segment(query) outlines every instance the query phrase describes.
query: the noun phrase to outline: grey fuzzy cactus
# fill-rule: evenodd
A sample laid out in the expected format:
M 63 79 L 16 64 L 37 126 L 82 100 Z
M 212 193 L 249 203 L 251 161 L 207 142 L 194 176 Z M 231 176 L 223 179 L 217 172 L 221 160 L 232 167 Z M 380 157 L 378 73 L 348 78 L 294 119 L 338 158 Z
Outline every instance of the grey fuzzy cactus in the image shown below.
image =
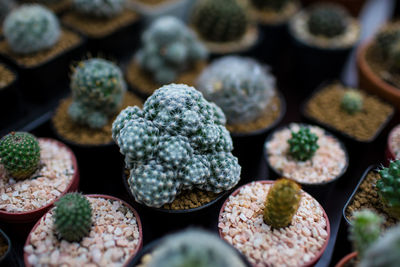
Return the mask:
M 227 56 L 213 62 L 202 72 L 197 81 L 197 89 L 201 91 L 206 99 L 215 103 L 222 109 L 227 118 L 228 124 L 244 123 L 252 121 L 259 117 L 268 105 L 275 94 L 275 79 L 273 75 L 269 73 L 267 69 L 262 66 L 254 60 L 249 58 L 234 56 Z
M 197 39 L 194 34 L 183 22 L 176 18 L 171 16 L 167 16 L 156 19 L 142 35 L 142 46 L 136 55 L 136 60 L 142 69 L 150 73 L 154 81 L 160 84 L 166 84 L 175 81 L 180 72 L 190 67 L 197 62 L 206 59 L 208 54 L 206 49 Z
M 0 0 L 0 22 L 4 19 L 7 14 L 16 6 L 16 4 L 14 0 Z
M 22 54 L 28 54 L 44 50 L 50 48 L 56 44 L 60 36 L 60 26 L 57 18 L 54 13 L 41 5 L 33 4 L 26 4 L 12 11 L 6 18 L 3 25 L 4 35 L 10 47 L 14 52 Z
M 171 203 L 182 189 L 192 189 L 197 188 L 218 193 L 229 189 L 236 185 L 240 178 L 241 169 L 236 158 L 232 154 L 233 147 L 231 138 L 228 131 L 224 128 L 225 118 L 223 112 L 215 104 L 207 102 L 199 91 L 192 87 L 181 84 L 170 84 L 162 87 L 154 92 L 146 101 L 142 110 L 136 107 L 129 107 L 121 112 L 114 121 L 112 129 L 113 137 L 125 159 L 126 167 L 130 169 L 130 176 L 128 180 L 131 192 L 137 201 L 151 207 L 160 207 L 167 203 Z
M 310 12 L 310 16 L 308 20 L 308 26 L 309 30 L 313 35 L 322 36 L 329 38 L 332 38 L 341 34 L 346 30 L 348 22 L 348 16 L 349 16 L 345 10 L 339 6 L 327 4 L 328 5 L 323 5 L 314 7 Z
M 71 119 L 78 123 L 86 125 L 92 128 L 101 128 L 107 124 L 109 117 L 116 113 L 121 106 L 126 89 L 126 85 L 121 70 L 114 64 L 106 60 L 98 58 L 93 58 L 79 63 L 76 67 L 72 76 L 70 88 L 71 86 L 73 101 L 68 109 L 68 113 Z
M 190 229 L 170 235 L 164 238 L 151 254 L 152 256 L 146 267 L 159 267 L 163 266 L 176 267 L 182 267 L 186 266 L 195 267 L 206 267 L 210 266 L 217 267 L 242 267 L 246 266 L 240 258 L 234 248 L 228 246 L 225 242 L 214 235 L 203 230 Z
M 112 17 L 117 15 L 121 13 L 124 9 L 127 0 L 73 0 L 74 8 L 80 13 L 91 16 L 100 17 Z

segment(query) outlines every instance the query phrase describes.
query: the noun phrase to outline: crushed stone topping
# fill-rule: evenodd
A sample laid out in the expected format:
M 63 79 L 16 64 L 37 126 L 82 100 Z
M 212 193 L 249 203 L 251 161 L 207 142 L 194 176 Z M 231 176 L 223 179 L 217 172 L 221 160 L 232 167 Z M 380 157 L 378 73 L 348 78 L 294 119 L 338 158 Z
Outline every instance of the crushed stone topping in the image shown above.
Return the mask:
M 400 124 L 393 129 L 391 135 L 390 133 L 389 145 L 394 154 L 394 155 L 396 159 L 400 159 Z
M 302 193 L 302 199 L 298 210 L 292 221 L 290 226 L 280 229 L 273 229 L 263 221 L 263 213 L 266 196 L 272 184 L 263 184 L 259 182 L 253 182 L 242 188 L 236 196 L 230 196 L 222 213 L 218 226 L 222 233 L 223 238 L 243 253 L 247 258 L 255 267 L 274 266 L 301 266 L 313 259 L 322 248 L 328 236 L 327 229 L 327 225 L 322 208 L 317 201 L 304 191 Z
M 28 179 L 17 181 L 10 177 L 1 163 L 0 166 L 0 210 L 11 212 L 23 212 L 35 210 L 49 204 L 59 197 L 67 188 L 71 181 L 75 172 L 72 159 L 68 150 L 64 147 L 60 147 L 57 143 L 50 140 L 43 139 L 39 139 L 40 151 L 40 166 L 36 172 Z
M 287 140 L 291 138 L 291 131 L 299 131 L 300 125 L 296 124 L 290 124 L 288 127 L 276 132 L 269 142 L 266 145 L 268 156 L 268 160 L 271 166 L 279 172 L 285 177 L 290 178 L 301 183 L 316 183 L 327 182 L 337 177 L 346 166 L 346 158 L 345 153 L 338 140 L 332 136 L 326 135 L 324 130 L 322 128 L 315 126 L 310 126 L 310 131 L 318 136 L 318 143 L 319 147 L 312 158 L 306 161 L 297 161 L 289 155 L 289 145 Z
M 53 230 L 53 209 L 42 218 L 39 225 L 31 235 L 30 243 L 24 247 L 24 251 L 28 256 L 28 262 L 34 266 L 57 266 L 61 265 L 70 266 L 123 266 L 136 250 L 139 245 L 140 239 L 138 225 L 135 217 L 131 210 L 121 202 L 102 198 L 87 197 L 92 206 L 93 214 L 93 226 L 88 236 L 83 238 L 80 242 L 68 242 L 64 240 L 59 240 Z

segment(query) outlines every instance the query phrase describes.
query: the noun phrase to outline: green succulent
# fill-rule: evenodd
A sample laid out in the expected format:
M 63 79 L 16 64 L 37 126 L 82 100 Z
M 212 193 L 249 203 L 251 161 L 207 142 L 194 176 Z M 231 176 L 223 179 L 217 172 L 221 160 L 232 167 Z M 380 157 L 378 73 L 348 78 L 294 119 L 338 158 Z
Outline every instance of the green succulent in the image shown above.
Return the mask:
M 363 106 L 363 98 L 362 94 L 359 91 L 351 89 L 353 90 L 347 90 L 343 95 L 341 101 L 341 108 L 347 112 L 347 113 L 352 114 L 356 113 L 362 110 Z
M 347 21 L 346 19 L 347 15 L 345 11 L 341 8 L 334 6 L 329 5 L 325 6 L 321 6 L 312 9 L 308 20 L 308 26 L 309 30 L 313 35 L 322 36 L 329 38 L 332 38 L 341 34 L 346 30 L 347 25 Z
M 292 137 L 288 140 L 289 146 L 289 152 L 292 157 L 299 161 L 305 161 L 311 158 L 319 147 L 317 143 L 318 139 L 318 136 L 310 131 L 308 127 L 301 126 L 299 130 L 291 133 Z
M 377 181 L 376 186 L 379 195 L 384 205 L 387 212 L 392 216 L 400 220 L 400 160 L 396 160 L 389 163 L 389 167 L 380 169 L 378 172 L 381 178 Z
M 400 40 L 400 29 L 389 27 L 391 28 L 386 28 L 381 30 L 376 36 L 376 39 L 375 37 L 377 47 L 383 59 L 387 59 L 391 57 L 390 56 L 391 50 L 393 53 L 392 46 Z

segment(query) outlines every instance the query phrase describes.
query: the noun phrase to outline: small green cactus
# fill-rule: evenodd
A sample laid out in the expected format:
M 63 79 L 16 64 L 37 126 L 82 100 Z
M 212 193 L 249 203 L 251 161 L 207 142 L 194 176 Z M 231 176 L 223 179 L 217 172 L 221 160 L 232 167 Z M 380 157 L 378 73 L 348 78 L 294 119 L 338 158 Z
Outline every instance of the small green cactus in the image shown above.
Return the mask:
M 346 17 L 348 16 L 346 12 L 341 8 L 336 6 L 330 5 L 318 6 L 312 9 L 308 21 L 308 27 L 311 34 L 318 36 L 323 36 L 328 38 L 332 38 L 341 34 L 346 31 L 347 23 Z
M 254 7 L 261 9 L 267 10 L 267 9 L 271 10 L 270 9 L 278 11 L 282 10 L 287 4 L 293 1 L 294 0 L 251 0 L 251 4 L 252 3 Z
M 392 47 L 393 45 L 399 42 L 400 38 L 400 29 L 394 27 L 391 27 L 387 28 L 381 29 L 378 33 L 375 38 L 377 47 L 379 50 L 381 55 L 384 60 L 391 58 L 390 53 L 396 52 L 396 48 L 393 52 Z
M 353 114 L 358 112 L 362 110 L 363 106 L 363 97 L 361 93 L 357 90 L 351 89 L 352 90 L 347 90 L 343 95 L 341 101 L 341 108 L 349 114 Z
M 28 54 L 44 50 L 50 48 L 58 42 L 61 32 L 58 19 L 54 13 L 48 9 L 38 4 L 26 4 L 12 11 L 6 18 L 3 25 L 4 35 L 8 44 L 13 51 L 20 54 Z
M 245 33 L 249 24 L 249 19 L 246 10 L 239 4 L 237 0 L 201 0 L 195 7 L 192 18 L 192 22 L 195 28 L 204 39 L 215 42 L 227 42 L 239 40 Z
M 3 165 L 10 175 L 14 178 L 19 180 L 29 178 L 37 169 L 39 165 L 40 159 L 40 148 L 38 140 L 31 134 L 26 132 L 13 132 L 3 137 L 0 141 L 0 160 Z
M 100 17 L 105 17 L 107 18 L 115 16 L 121 13 L 124 9 L 127 0 L 73 0 L 74 8 L 80 13 L 91 16 Z
M 352 223 L 350 229 L 350 238 L 352 241 L 354 250 L 358 252 L 358 256 L 361 260 L 364 255 L 366 250 L 378 239 L 381 233 L 383 221 L 383 218 L 371 211 L 366 209 L 361 211 L 354 212 L 353 217 Z
M 387 212 L 396 219 L 400 219 L 400 160 L 396 160 L 391 162 L 388 168 L 382 168 L 379 172 L 381 179 L 377 180 L 376 187 L 378 189 L 378 193 L 384 205 Z
M 69 193 L 59 199 L 55 204 L 54 217 L 54 224 L 56 232 L 60 235 L 60 237 L 70 242 L 78 242 L 89 233 L 92 225 L 92 210 L 91 205 L 88 199 L 84 196 L 78 193 Z
M 291 224 L 293 217 L 296 213 L 300 204 L 301 196 L 301 189 L 299 185 L 295 182 L 291 180 L 283 178 L 276 181 L 271 187 L 266 198 L 264 213 L 263 218 L 264 218 L 264 222 L 274 228 L 281 228 L 289 226 Z
M 389 62 L 391 67 L 396 70 L 400 70 L 400 38 L 394 42 L 390 48 L 389 53 Z
M 289 152 L 291 156 L 295 159 L 299 161 L 305 161 L 310 159 L 314 155 L 316 151 L 319 147 L 317 143 L 318 139 L 318 136 L 310 131 L 308 127 L 301 126 L 299 131 L 291 133 L 292 137 L 288 140 L 289 146 Z

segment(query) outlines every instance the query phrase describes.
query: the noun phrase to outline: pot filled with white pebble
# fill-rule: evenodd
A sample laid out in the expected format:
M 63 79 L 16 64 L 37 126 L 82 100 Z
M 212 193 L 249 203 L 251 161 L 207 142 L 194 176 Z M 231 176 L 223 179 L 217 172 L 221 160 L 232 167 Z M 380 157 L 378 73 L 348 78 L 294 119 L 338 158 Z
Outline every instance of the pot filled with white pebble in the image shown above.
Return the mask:
M 64 196 L 55 203 L 55 207 L 43 216 L 32 229 L 26 241 L 24 248 L 24 260 L 25 266 L 54 266 L 58 265 L 81 266 L 87 265 L 106 266 L 125 266 L 136 254 L 141 249 L 143 240 L 141 222 L 138 214 L 129 204 L 115 197 L 104 195 L 82 195 L 78 193 L 71 193 Z
M 330 235 L 330 227 L 329 220 L 322 206 L 310 195 L 301 189 L 297 183 L 291 180 L 283 178 L 276 181 L 258 181 L 250 183 L 238 188 L 224 203 L 219 214 L 218 229 L 221 237 L 245 255 L 254 266 L 313 266 L 322 255 L 328 243 Z
M 13 223 L 13 227 L 17 224 L 26 224 L 35 222 L 52 206 L 55 201 L 68 192 L 77 190 L 79 182 L 79 172 L 76 158 L 74 154 L 67 146 L 60 142 L 53 139 L 45 138 L 37 138 L 31 134 L 26 132 L 12 132 L 0 139 L 0 219 L 4 222 Z
M 292 123 L 275 130 L 267 139 L 264 146 L 265 151 L 264 155 L 271 170 L 279 177 L 287 177 L 299 183 L 306 191 L 311 192 L 314 196 L 323 195 L 323 191 L 329 189 L 333 183 L 343 175 L 347 170 L 349 159 L 348 154 L 343 144 L 334 136 L 325 130 L 317 126 L 297 123 Z

